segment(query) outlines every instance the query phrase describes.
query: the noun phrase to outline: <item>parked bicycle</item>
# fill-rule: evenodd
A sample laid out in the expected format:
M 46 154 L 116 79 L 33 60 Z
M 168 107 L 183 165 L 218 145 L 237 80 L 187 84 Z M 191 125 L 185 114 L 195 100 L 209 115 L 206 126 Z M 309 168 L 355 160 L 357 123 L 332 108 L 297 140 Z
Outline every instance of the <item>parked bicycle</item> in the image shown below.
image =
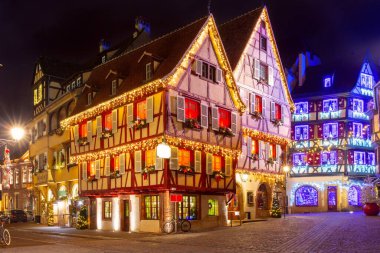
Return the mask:
M 4 222 L 6 221 L 2 219 L 1 221 L 0 232 L 0 239 L 1 243 L 7 245 L 8 247 L 11 243 L 11 236 L 9 230 L 4 227 Z
M 168 234 L 172 233 L 175 229 L 175 226 L 176 224 L 178 229 L 179 227 L 182 232 L 189 232 L 191 228 L 191 224 L 190 221 L 186 220 L 179 220 L 175 221 L 173 218 L 171 221 L 168 221 L 164 223 L 163 227 L 163 231 Z

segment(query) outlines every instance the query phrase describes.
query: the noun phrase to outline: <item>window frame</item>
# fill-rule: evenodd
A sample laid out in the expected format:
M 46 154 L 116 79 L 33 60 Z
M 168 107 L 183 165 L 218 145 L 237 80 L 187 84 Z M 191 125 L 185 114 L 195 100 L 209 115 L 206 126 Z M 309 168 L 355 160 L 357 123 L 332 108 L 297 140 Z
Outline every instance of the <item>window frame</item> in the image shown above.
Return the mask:
M 375 166 L 376 164 L 376 157 L 375 152 L 367 152 L 367 162 L 366 160 L 367 165 L 370 165 Z M 369 160 L 370 155 L 372 157 L 372 161 L 373 162 L 369 163 L 370 158 Z
M 87 121 L 85 121 L 79 124 L 79 137 L 83 138 L 87 137 L 88 133 L 87 125 Z
M 148 167 L 155 166 L 156 160 L 156 149 L 149 149 L 151 150 L 146 150 L 145 153 L 145 160 L 144 158 L 145 166 Z
M 201 112 L 201 110 L 200 106 L 201 106 L 200 102 L 190 98 L 186 97 L 185 98 L 185 119 L 194 120 L 195 120 L 199 121 Z M 189 108 L 190 103 L 191 105 L 195 105 L 196 110 L 195 111 Z M 196 115 L 193 117 L 189 117 L 188 113 L 192 112 Z
M 232 119 L 231 121 L 232 113 L 231 111 L 221 107 L 218 107 L 218 116 L 219 114 L 218 121 L 219 127 L 226 128 L 231 128 L 232 124 Z M 228 117 L 224 117 L 225 115 Z M 223 118 L 222 116 L 223 115 Z M 227 123 L 229 124 L 226 124 Z
M 309 138 L 309 125 L 296 125 L 294 129 L 294 140 L 298 141 L 301 140 L 308 140 Z M 300 134 L 298 138 L 297 137 L 297 129 L 301 129 L 300 132 Z M 304 137 L 305 133 L 306 132 L 306 137 Z M 300 136 L 302 136 L 302 139 L 300 139 Z M 306 131 L 303 130 L 305 130 L 305 129 L 306 127 Z
M 213 155 L 212 164 L 212 168 L 213 172 L 217 171 L 224 172 L 223 164 L 224 162 L 223 157 L 218 155 Z M 218 169 L 216 165 L 219 165 L 220 166 Z
M 373 76 L 365 73 L 360 73 L 360 86 L 365 88 L 372 89 L 373 89 Z M 365 80 L 364 82 L 362 81 Z
M 298 153 L 293 153 L 292 158 L 293 158 L 292 162 L 293 160 L 293 165 L 296 166 L 306 166 L 308 165 L 307 158 L 307 154 L 305 153 L 300 152 Z M 296 163 L 296 160 L 300 161 L 302 163 Z M 296 158 L 297 156 L 297 160 Z
M 364 100 L 362 99 L 354 98 L 352 102 L 353 103 L 352 105 L 352 109 L 354 112 L 363 113 L 364 111 Z M 356 110 L 358 109 L 355 110 L 355 102 L 359 102 L 357 103 L 360 104 L 361 107 L 361 111 Z
M 147 118 L 147 104 L 146 99 L 142 99 L 144 100 L 141 100 L 137 102 L 136 101 L 136 106 L 134 106 L 135 110 L 135 115 L 134 115 L 136 120 L 146 120 Z M 146 117 L 140 117 L 140 109 L 139 105 L 142 105 L 140 104 L 144 104 L 144 116 Z
M 334 123 L 329 122 L 331 123 L 324 123 L 323 126 L 323 139 L 327 139 L 331 138 L 334 139 L 339 138 L 339 130 L 338 128 L 339 126 L 337 122 L 332 122 Z M 334 131 L 333 130 L 332 126 L 335 125 L 336 127 L 336 137 L 335 135 L 331 137 L 330 138 L 330 134 Z M 325 126 L 329 126 L 329 132 L 327 133 L 325 133 L 326 128 L 325 127 Z M 326 134 L 328 135 L 326 138 Z M 331 128 L 331 132 L 330 130 Z
M 320 162 L 322 166 L 325 165 L 337 165 L 338 163 L 338 155 L 336 150 L 331 150 L 333 151 L 322 151 L 321 154 Z M 326 161 L 324 161 L 324 154 L 326 158 Z
M 102 214 L 103 214 L 102 216 L 103 220 L 111 220 L 112 218 L 112 200 L 103 200 L 102 205 Z M 108 212 L 106 212 L 107 210 L 106 206 L 107 204 L 108 202 Z
M 145 220 L 159 220 L 160 218 L 160 197 L 157 193 L 157 195 L 144 195 L 143 198 L 144 203 L 143 218 Z M 147 207 L 146 200 L 149 199 L 149 207 Z M 155 216 L 152 214 L 156 213 L 156 217 L 152 217 Z M 155 202 L 155 206 L 151 205 Z M 149 217 L 148 214 L 148 208 L 149 210 Z M 154 212 L 153 211 L 154 209 L 156 211 Z M 152 199 L 155 198 L 155 200 Z
M 150 62 L 146 64 L 145 67 L 145 80 L 147 80 L 147 81 L 152 79 L 153 77 L 153 75 L 152 62 Z
M 260 34 L 260 49 L 266 52 L 268 51 L 268 38 L 262 34 Z M 265 49 L 263 46 L 263 41 L 265 41 Z
M 334 99 L 324 99 L 323 102 L 322 108 L 324 113 L 336 112 L 339 111 L 338 100 L 337 98 L 332 98 Z M 330 110 L 330 104 L 327 104 L 327 106 L 325 106 L 327 102 L 328 103 L 330 102 L 336 102 L 334 103 L 336 106 L 335 110 Z M 326 112 L 325 108 L 329 108 L 328 109 Z
M 367 152 L 361 151 L 354 151 L 354 165 L 366 165 L 366 158 L 367 158 L 365 154 Z M 358 153 L 359 155 L 360 153 L 360 158 L 362 159 L 362 163 L 357 163 L 358 160 L 356 158 Z
M 307 101 L 305 102 L 299 102 L 295 103 L 295 113 L 293 114 L 297 115 L 301 115 L 310 113 L 309 112 L 308 103 Z M 299 105 L 301 110 L 302 108 L 306 107 L 306 111 L 307 112 L 302 112 L 302 113 L 298 111 L 297 113 L 297 107 Z M 305 105 L 306 103 L 306 106 Z
M 115 78 L 113 81 L 112 79 L 111 86 L 111 96 L 116 95 L 117 87 L 117 81 Z
M 87 105 L 91 105 L 92 103 L 92 92 L 89 92 L 87 95 Z
M 191 195 L 185 194 L 187 195 L 183 195 L 183 197 L 182 202 L 179 202 L 178 205 L 178 218 L 180 219 L 195 220 L 199 220 L 198 197 L 197 195 Z M 192 207 L 191 206 L 192 203 L 195 203 L 195 214 L 193 217 L 191 214 Z M 184 215 L 184 209 L 187 209 L 187 212 L 185 218 Z M 184 206 L 184 202 L 188 202 L 186 204 L 186 206 Z M 194 200 L 196 201 L 191 201 Z
M 326 77 L 324 79 L 324 87 L 326 88 L 331 87 L 332 83 L 332 77 L 330 76 Z
M 108 130 L 108 131 L 112 130 L 112 111 L 108 111 L 104 113 L 102 119 L 102 126 L 104 130 Z M 109 121 L 107 121 L 107 118 L 109 118 Z M 108 127 L 107 124 L 110 124 Z
M 270 82 L 269 81 L 269 66 L 261 61 L 260 62 L 259 69 L 259 73 L 260 81 L 264 81 L 266 83 Z M 265 76 L 262 75 L 265 74 Z M 264 71 L 265 73 L 262 72 Z
M 191 166 L 192 156 L 192 151 L 186 149 L 180 148 L 178 150 L 178 165 L 181 166 Z M 183 160 L 186 160 L 187 158 L 188 163 L 185 164 Z M 186 153 L 186 157 L 185 155 Z
M 363 138 L 363 125 L 362 123 L 354 122 L 353 123 L 353 131 L 352 133 L 354 138 Z M 360 135 L 358 136 L 359 135 L 355 135 L 355 131 L 356 133 L 355 129 L 359 129 L 358 131 Z

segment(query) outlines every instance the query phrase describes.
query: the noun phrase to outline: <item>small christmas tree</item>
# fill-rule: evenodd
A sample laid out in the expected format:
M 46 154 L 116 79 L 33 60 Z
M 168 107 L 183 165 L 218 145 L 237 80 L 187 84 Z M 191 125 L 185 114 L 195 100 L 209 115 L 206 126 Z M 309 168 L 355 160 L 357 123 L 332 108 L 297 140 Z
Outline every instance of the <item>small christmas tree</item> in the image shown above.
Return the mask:
M 76 228 L 79 229 L 87 229 L 88 227 L 87 217 L 88 218 L 87 210 L 86 206 L 82 206 L 80 209 L 79 214 L 77 219 Z
M 281 218 L 282 213 L 280 207 L 280 206 L 278 198 L 275 197 L 273 200 L 271 214 L 272 217 L 277 218 Z
M 54 217 L 53 206 L 51 202 L 48 202 L 47 207 L 48 219 L 47 224 L 48 222 L 48 226 L 54 226 Z

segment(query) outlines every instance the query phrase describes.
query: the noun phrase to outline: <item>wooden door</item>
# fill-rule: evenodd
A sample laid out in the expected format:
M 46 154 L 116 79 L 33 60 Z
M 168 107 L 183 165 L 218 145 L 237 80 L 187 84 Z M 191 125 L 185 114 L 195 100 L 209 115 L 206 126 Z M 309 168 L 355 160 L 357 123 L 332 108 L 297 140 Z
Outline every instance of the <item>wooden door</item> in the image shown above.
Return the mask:
M 130 220 L 130 207 L 129 200 L 124 200 L 123 203 L 123 213 L 122 211 L 123 217 L 123 228 L 122 226 L 123 231 L 129 232 L 130 226 L 129 228 Z
M 335 186 L 328 186 L 327 195 L 328 207 L 328 211 L 337 211 L 337 187 Z

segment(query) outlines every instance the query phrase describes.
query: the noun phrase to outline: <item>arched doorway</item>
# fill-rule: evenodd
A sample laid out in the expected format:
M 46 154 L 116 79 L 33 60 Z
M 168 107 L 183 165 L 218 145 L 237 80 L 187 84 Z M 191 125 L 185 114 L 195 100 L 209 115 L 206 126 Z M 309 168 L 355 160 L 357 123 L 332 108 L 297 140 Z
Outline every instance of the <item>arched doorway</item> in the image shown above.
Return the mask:
M 262 183 L 259 187 L 257 192 L 256 203 L 256 217 L 260 218 L 261 217 L 267 217 L 269 216 L 270 200 L 271 200 L 270 195 L 270 190 L 268 185 L 264 183 Z

